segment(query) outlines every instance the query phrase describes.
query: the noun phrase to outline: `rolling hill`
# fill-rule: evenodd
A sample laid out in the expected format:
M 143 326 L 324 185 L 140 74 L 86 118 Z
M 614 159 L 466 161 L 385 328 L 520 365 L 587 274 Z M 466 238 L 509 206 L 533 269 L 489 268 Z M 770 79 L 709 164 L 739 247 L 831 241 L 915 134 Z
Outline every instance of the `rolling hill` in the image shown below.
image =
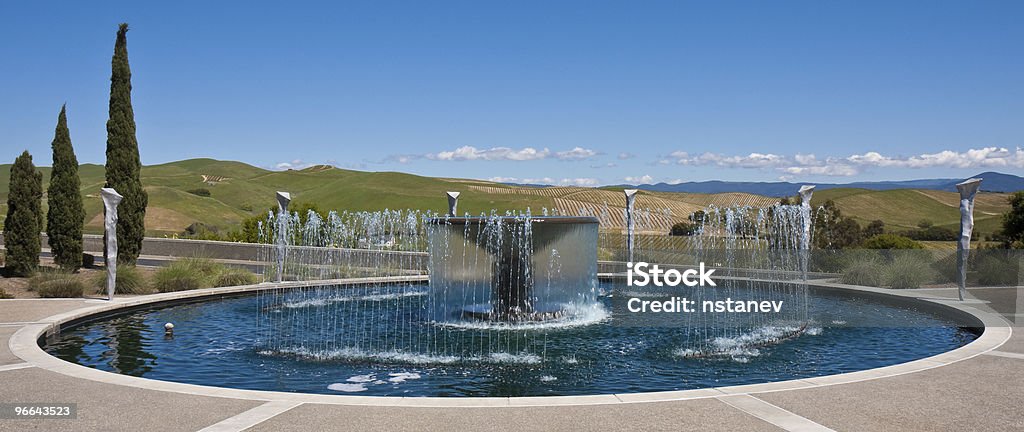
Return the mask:
M 410 208 L 440 212 L 446 209 L 445 190 L 461 191 L 459 211 L 476 214 L 481 212 L 531 209 L 536 215 L 548 210 L 575 215 L 584 212 L 601 216 L 606 227 L 624 226 L 622 187 L 589 188 L 579 187 L 529 187 L 466 179 L 434 178 L 395 172 L 369 172 L 348 170 L 322 165 L 301 170 L 269 171 L 239 162 L 208 159 L 191 159 L 142 168 L 142 183 L 151 196 L 146 223 L 151 235 L 178 234 L 194 221 L 229 230 L 245 218 L 265 211 L 275 205 L 274 192 L 280 190 L 292 192 L 294 203 L 316 203 L 320 209 L 353 211 Z M 907 229 L 926 219 L 940 226 L 955 228 L 959 218 L 957 193 L 927 189 L 872 190 L 861 188 L 832 188 L 816 192 L 812 204 L 816 206 L 829 199 L 834 200 L 843 212 L 864 224 L 880 218 L 892 229 Z M 706 194 L 657 191 L 641 191 L 637 207 L 651 209 L 649 229 L 665 233 L 671 225 L 697 210 L 712 206 L 744 205 L 769 206 L 778 199 L 767 195 L 738 192 Z M 80 166 L 80 174 L 87 213 L 87 233 L 101 231 L 102 206 L 98 194 L 103 181 L 103 166 L 88 164 Z M 976 218 L 978 229 L 987 235 L 999 227 L 1002 213 L 1008 209 L 1006 194 L 982 192 L 977 199 Z M 0 166 L 0 218 L 5 214 L 10 164 Z M 199 188 L 210 190 L 210 197 L 199 196 L 187 191 Z M 49 181 L 50 169 L 42 166 L 45 184 Z

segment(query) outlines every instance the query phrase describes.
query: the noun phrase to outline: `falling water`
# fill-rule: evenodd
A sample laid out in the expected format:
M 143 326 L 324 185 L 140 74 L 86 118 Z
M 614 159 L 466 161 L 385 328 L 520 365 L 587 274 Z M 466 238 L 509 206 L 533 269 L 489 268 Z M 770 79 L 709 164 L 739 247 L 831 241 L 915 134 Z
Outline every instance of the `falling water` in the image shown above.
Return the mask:
M 322 218 L 317 212 L 273 214 L 258 228 L 266 246 L 263 261 L 273 264 L 283 257 L 283 266 L 268 265 L 264 279 L 294 281 L 348 279 L 309 287 L 268 289 L 259 295 L 259 341 L 263 353 L 317 359 L 410 363 L 506 362 L 532 363 L 545 361 L 549 332 L 612 320 L 600 297 L 613 294 L 598 292 L 597 277 L 599 259 L 604 272 L 618 272 L 626 253 L 622 231 L 603 230 L 598 236 L 597 223 L 607 224 L 613 212 L 606 207 L 580 209 L 590 224 L 557 224 L 553 211 L 543 210 L 544 216 L 534 217 L 529 213 L 483 214 L 473 218 L 458 218 L 417 211 L 333 212 Z M 717 269 L 718 287 L 694 287 L 686 294 L 702 299 L 746 298 L 786 302 L 783 313 L 737 315 L 702 314 L 687 317 L 680 327 L 679 357 L 731 356 L 738 359 L 757 351 L 757 347 L 797 337 L 808 329 L 806 281 L 800 263 L 802 238 L 812 218 L 798 206 L 778 205 L 766 208 L 746 206 L 709 207 L 694 236 L 652 234 L 662 219 L 673 217 L 667 209 L 635 209 L 632 219 L 637 233 L 632 250 L 636 260 L 688 268 L 701 261 Z M 349 279 L 412 276 L 429 275 L 429 285 L 374 279 Z

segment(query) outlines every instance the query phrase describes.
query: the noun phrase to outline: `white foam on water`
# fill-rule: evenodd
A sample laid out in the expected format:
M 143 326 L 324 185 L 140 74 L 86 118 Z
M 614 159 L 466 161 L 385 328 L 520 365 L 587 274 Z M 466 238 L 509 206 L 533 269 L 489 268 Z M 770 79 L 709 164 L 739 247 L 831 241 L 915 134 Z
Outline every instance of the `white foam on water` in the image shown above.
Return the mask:
M 332 297 L 311 299 L 298 301 L 286 302 L 278 306 L 289 309 L 325 306 L 331 303 L 358 301 L 385 301 L 413 297 L 423 296 L 427 295 L 427 291 L 407 291 L 407 292 L 376 294 L 350 296 L 338 296 Z
M 343 392 L 359 392 L 366 391 L 367 387 L 361 383 L 356 384 L 346 383 L 336 383 L 328 385 L 328 390 Z
M 567 364 L 578 364 L 579 360 L 574 356 L 576 355 L 573 355 L 569 356 L 565 356 L 561 359 Z
M 547 375 L 543 376 L 541 376 L 540 379 L 541 382 L 550 382 L 555 381 L 559 378 L 553 376 Z
M 488 363 L 501 364 L 539 364 L 542 360 L 540 356 L 526 352 L 516 354 L 504 352 L 491 353 L 487 355 L 462 356 L 421 354 L 396 351 L 389 351 L 371 352 L 356 348 L 347 348 L 324 351 L 314 351 L 306 348 L 298 347 L 273 350 L 267 350 L 259 351 L 258 354 L 271 356 L 280 355 L 291 355 L 317 361 L 341 360 L 356 361 L 372 360 L 387 363 L 420 364 Z
M 514 354 L 502 352 L 497 353 L 492 353 L 485 358 L 494 363 L 513 364 L 537 364 L 541 363 L 541 358 L 534 354 L 525 353 L 519 354 Z
M 571 304 L 563 304 L 562 307 L 566 314 L 560 318 L 542 321 L 510 322 L 504 322 L 475 320 L 434 322 L 434 324 L 444 327 L 471 330 L 499 330 L 503 331 L 536 330 L 552 330 L 573 328 L 595 324 L 609 319 L 612 315 L 599 303 L 585 305 Z
M 407 380 L 411 380 L 420 379 L 421 375 L 417 373 L 402 372 L 400 373 L 389 373 L 390 378 L 388 380 L 389 382 L 397 384 L 401 383 Z
M 365 375 L 358 375 L 351 377 L 346 380 L 347 382 L 356 383 L 363 383 L 372 382 L 376 379 L 375 375 L 371 374 Z
M 746 333 L 731 337 L 717 337 L 710 340 L 707 348 L 702 349 L 682 348 L 675 350 L 673 354 L 679 357 L 726 357 L 740 363 L 747 363 L 751 358 L 761 356 L 760 348 L 783 341 L 790 338 L 799 336 L 803 334 L 814 336 L 819 335 L 823 329 L 819 327 L 807 327 L 792 325 L 771 325 L 758 328 Z

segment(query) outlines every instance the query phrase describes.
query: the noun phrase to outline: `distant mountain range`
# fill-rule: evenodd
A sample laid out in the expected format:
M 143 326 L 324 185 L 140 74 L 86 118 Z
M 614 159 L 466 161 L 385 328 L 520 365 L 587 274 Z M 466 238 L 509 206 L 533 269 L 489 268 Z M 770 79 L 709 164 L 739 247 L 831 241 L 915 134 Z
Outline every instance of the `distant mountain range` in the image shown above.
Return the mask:
M 613 187 L 632 188 L 650 191 L 667 192 L 704 193 L 711 194 L 718 193 L 739 192 L 778 197 L 793 195 L 803 183 L 781 182 L 740 182 L 718 181 L 703 181 L 672 184 L 665 183 L 632 185 L 618 185 Z M 842 184 L 830 183 L 815 183 L 817 190 L 840 188 L 855 188 L 872 190 L 914 189 L 956 191 L 955 185 L 965 179 L 921 179 L 919 180 L 867 182 L 858 182 Z M 1024 189 L 1024 177 L 996 172 L 983 172 L 970 178 L 983 178 L 981 190 L 991 192 L 1012 192 Z

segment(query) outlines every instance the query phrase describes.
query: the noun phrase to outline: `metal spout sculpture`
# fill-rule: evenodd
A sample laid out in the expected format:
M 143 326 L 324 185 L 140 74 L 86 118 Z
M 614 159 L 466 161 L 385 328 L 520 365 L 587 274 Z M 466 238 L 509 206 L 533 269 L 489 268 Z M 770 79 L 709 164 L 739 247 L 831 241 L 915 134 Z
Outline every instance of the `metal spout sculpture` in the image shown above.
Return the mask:
M 624 192 L 626 200 L 625 216 L 626 220 L 627 236 L 627 262 L 633 262 L 634 250 L 634 222 L 633 215 L 635 198 L 638 190 L 634 189 L 625 189 Z
M 446 194 L 448 199 L 449 209 L 448 215 L 452 217 L 457 216 L 457 210 L 458 198 L 461 192 L 447 191 Z
M 101 188 L 101 195 L 104 206 L 105 219 L 104 221 L 106 252 L 105 264 L 107 272 L 107 299 L 112 301 L 115 292 L 116 282 L 116 270 L 118 254 L 117 235 L 117 227 L 118 217 L 117 208 L 123 197 L 112 188 Z
M 960 195 L 960 211 L 961 217 L 960 232 L 957 249 L 958 291 L 959 299 L 964 301 L 966 290 L 967 262 L 974 222 L 973 215 L 975 197 L 980 186 L 982 179 L 976 178 L 972 178 L 960 183 L 956 185 Z
M 811 207 L 810 203 L 812 198 L 815 187 L 814 185 L 802 185 L 798 192 L 801 198 L 801 216 L 803 223 L 802 230 L 803 230 L 800 241 L 800 265 L 801 277 L 805 282 L 808 278 L 808 268 L 811 234 L 812 217 L 811 216 Z
M 276 282 L 282 282 L 283 280 L 285 257 L 287 250 L 287 228 L 289 216 L 288 211 L 288 206 L 291 200 L 290 193 L 286 192 L 278 191 L 276 197 L 279 206 L 279 210 L 277 220 L 278 225 L 277 230 L 279 238 L 276 243 L 278 248 L 277 259 L 277 265 Z

